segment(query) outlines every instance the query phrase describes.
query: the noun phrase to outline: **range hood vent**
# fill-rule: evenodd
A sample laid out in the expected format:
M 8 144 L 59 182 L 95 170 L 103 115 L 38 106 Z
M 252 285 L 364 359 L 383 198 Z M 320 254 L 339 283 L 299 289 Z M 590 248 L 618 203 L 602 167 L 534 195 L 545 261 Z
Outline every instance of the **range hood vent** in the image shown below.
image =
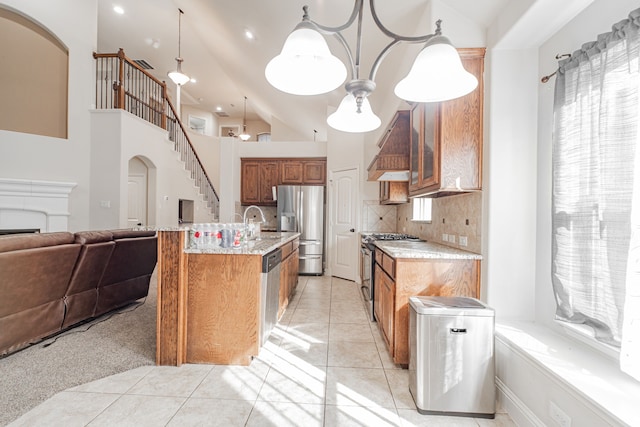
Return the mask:
M 396 113 L 389 127 L 378 144 L 380 151 L 373 159 L 368 168 L 368 181 L 409 181 L 409 175 L 410 131 L 410 110 L 401 110 Z

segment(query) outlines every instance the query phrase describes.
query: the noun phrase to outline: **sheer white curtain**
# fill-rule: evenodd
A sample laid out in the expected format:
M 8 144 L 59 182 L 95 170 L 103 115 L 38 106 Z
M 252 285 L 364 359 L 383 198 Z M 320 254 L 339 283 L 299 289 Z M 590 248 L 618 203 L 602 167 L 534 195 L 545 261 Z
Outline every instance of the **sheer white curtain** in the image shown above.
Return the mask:
M 630 13 L 629 18 L 614 25 L 612 32 L 600 35 L 596 41 L 585 44 L 568 59 L 561 61 L 555 89 L 553 153 L 553 256 L 552 281 L 557 303 L 556 317 L 560 320 L 587 325 L 593 328 L 596 339 L 621 348 L 621 368 L 640 380 L 640 232 L 638 221 L 640 214 L 640 147 L 639 143 L 640 115 L 640 8 Z

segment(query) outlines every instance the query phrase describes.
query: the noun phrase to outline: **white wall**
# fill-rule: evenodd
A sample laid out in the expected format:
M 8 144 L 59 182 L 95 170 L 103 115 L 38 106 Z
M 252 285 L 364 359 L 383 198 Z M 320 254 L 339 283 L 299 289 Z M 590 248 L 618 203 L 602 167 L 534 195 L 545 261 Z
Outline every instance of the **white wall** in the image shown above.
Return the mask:
M 89 110 L 95 102 L 95 73 L 91 71 L 95 68 L 95 61 L 92 56 L 97 47 L 97 0 L 58 0 L 54 2 L 35 0 L 0 0 L 0 6 L 7 6 L 18 11 L 46 28 L 62 41 L 69 50 L 68 139 L 62 139 L 5 131 L 0 130 L 0 177 L 71 182 L 78 183 L 70 195 L 70 214 L 68 228 L 72 231 L 87 229 L 89 224 L 90 171 L 89 167 L 90 145 L 90 127 Z M 73 10 L 72 25 L 68 14 L 63 11 Z
M 536 127 L 537 57 L 535 50 L 491 50 L 486 59 L 485 124 L 483 174 L 484 218 L 485 226 L 483 245 L 483 288 L 489 305 L 496 308 L 496 318 L 534 319 L 535 262 L 536 149 L 537 131 Z
M 91 229 L 127 227 L 128 167 L 129 160 L 136 156 L 142 158 L 150 169 L 149 208 L 149 225 L 162 227 L 167 226 L 178 226 L 178 199 L 194 200 L 194 222 L 213 222 L 213 217 L 184 167 L 178 153 L 174 151 L 165 131 L 123 110 L 94 110 L 92 116 L 92 143 L 93 147 L 91 162 L 92 181 L 91 206 Z M 110 208 L 101 206 L 101 201 L 109 201 Z

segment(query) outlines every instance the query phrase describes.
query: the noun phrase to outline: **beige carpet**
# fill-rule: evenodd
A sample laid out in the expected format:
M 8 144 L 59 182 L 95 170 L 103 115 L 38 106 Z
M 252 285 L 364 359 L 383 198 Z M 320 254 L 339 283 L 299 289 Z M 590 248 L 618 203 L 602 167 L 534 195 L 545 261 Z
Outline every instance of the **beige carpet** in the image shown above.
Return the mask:
M 68 388 L 145 365 L 155 365 L 156 337 L 156 309 L 157 283 L 155 273 L 151 280 L 149 296 L 138 304 L 128 306 L 70 330 L 54 338 L 45 340 L 21 351 L 0 359 L 0 426 L 6 425 L 57 393 Z

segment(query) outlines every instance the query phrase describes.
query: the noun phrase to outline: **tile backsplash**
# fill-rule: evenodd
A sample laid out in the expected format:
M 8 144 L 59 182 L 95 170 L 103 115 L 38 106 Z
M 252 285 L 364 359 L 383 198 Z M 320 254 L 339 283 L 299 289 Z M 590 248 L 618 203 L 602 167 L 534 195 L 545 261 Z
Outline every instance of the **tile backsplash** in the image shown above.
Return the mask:
M 397 224 L 396 225 L 397 208 L 393 205 L 380 205 L 378 200 L 365 200 L 363 203 L 361 227 L 362 231 L 369 232 L 374 232 L 389 233 L 396 232 Z
M 397 205 L 397 232 L 416 235 L 423 239 L 444 245 L 461 249 L 476 253 L 481 253 L 482 196 L 482 192 L 472 192 L 448 197 L 434 198 L 432 206 L 432 223 L 411 221 L 411 203 Z M 460 236 L 467 238 L 467 246 L 460 245 Z M 443 241 L 443 234 L 447 234 L 447 241 Z
M 264 214 L 267 223 L 261 223 L 261 229 L 268 231 L 275 231 L 277 228 L 277 207 L 273 206 L 260 206 L 260 208 Z M 248 219 L 251 218 L 255 221 L 260 221 L 260 213 L 253 209 L 248 213 Z M 236 205 L 236 211 L 239 215 L 243 216 L 245 209 L 249 206 L 244 206 Z

